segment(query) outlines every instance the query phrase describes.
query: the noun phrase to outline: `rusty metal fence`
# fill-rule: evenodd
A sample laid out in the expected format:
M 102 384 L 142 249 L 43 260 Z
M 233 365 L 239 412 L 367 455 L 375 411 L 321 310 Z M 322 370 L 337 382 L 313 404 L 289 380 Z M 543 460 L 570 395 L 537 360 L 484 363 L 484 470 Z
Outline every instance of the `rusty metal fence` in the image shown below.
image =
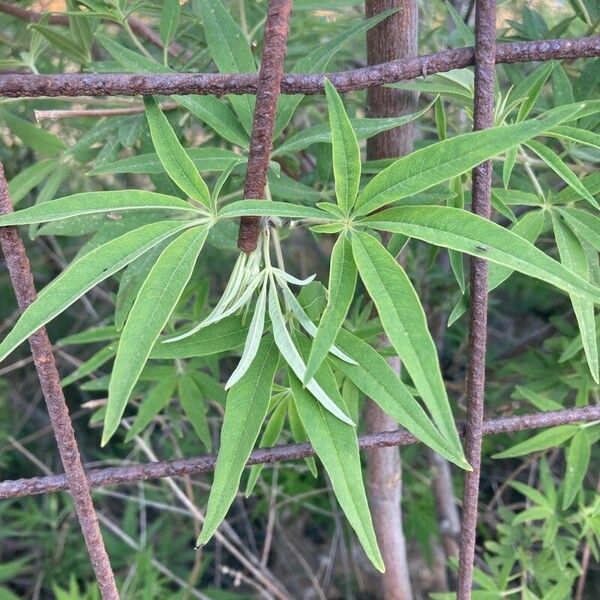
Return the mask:
M 200 95 L 255 94 L 257 98 L 244 197 L 263 198 L 269 157 L 272 147 L 275 113 L 279 94 L 322 94 L 324 74 L 284 74 L 283 69 L 292 0 L 269 0 L 261 65 L 259 74 L 58 74 L 54 75 L 0 74 L 0 96 L 13 98 L 30 97 L 116 96 L 192 94 Z M 90 493 L 91 488 L 136 482 L 144 480 L 203 473 L 214 469 L 216 458 L 212 455 L 92 470 L 84 470 L 48 336 L 44 328 L 30 336 L 31 351 L 52 424 L 65 474 L 0 482 L 0 500 L 67 490 L 71 493 L 87 548 L 102 595 L 105 600 L 119 599 L 114 576 L 103 541 Z M 493 126 L 495 64 L 582 58 L 600 56 L 600 37 L 495 44 L 496 0 L 475 0 L 475 47 L 455 49 L 326 75 L 340 92 L 364 89 L 474 65 L 475 69 L 474 129 L 484 129 Z M 483 420 L 487 323 L 487 288 L 488 268 L 485 260 L 472 258 L 470 271 L 470 305 L 467 380 L 467 422 L 460 427 L 466 446 L 466 456 L 474 470 L 465 474 L 457 597 L 463 600 L 471 598 L 476 532 L 482 436 L 600 419 L 600 405 Z M 36 297 L 33 278 L 23 243 L 16 228 L 0 228 L 0 242 L 20 309 L 24 310 Z M 489 219 L 492 176 L 491 160 L 473 169 L 472 211 Z M 291 444 L 255 450 L 248 461 L 248 465 L 293 460 L 314 455 L 310 444 Z M 359 443 L 362 449 L 411 445 L 417 440 L 404 430 L 360 436 Z M 241 250 L 249 251 L 256 242 L 257 226 L 253 218 L 242 219 L 238 243 Z M 31 22 L 38 20 L 41 15 L 0 1 L 0 11 Z M 0 214 L 13 211 L 6 180 L 0 163 Z M 141 21 L 130 18 L 130 26 L 151 43 L 161 46 L 158 36 Z M 173 56 L 186 55 L 186 50 L 173 43 L 168 50 Z M 64 25 L 65 17 L 53 15 L 49 21 Z

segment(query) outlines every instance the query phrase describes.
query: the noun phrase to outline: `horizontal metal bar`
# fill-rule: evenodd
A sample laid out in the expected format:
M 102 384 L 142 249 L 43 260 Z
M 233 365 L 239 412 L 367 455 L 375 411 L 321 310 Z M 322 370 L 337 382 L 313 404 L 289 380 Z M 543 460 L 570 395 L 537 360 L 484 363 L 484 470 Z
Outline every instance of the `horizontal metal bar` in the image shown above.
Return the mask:
M 87 471 L 87 477 L 91 487 L 103 487 L 111 485 L 126 484 L 144 480 L 204 473 L 214 470 L 216 459 L 215 455 L 205 455 L 190 458 L 142 464 L 138 464 Z M 483 421 L 483 435 L 489 435 L 549 427 L 572 423 L 600 420 L 600 405 L 556 411 L 504 417 Z M 0 500 L 68 490 L 67 482 L 64 474 L 26 479 L 0 481 Z M 314 449 L 307 443 L 256 449 L 250 456 L 247 465 L 263 464 L 301 459 L 314 455 Z M 367 449 L 397 446 L 407 446 L 417 442 L 416 438 L 405 430 L 370 434 L 359 437 L 359 445 L 361 449 Z
M 160 95 L 189 94 L 201 95 L 256 94 L 258 77 L 254 74 L 179 73 L 161 74 L 128 74 L 124 73 L 102 74 L 62 74 L 48 75 L 16 74 L 0 74 L 0 97 L 43 97 Z M 420 76 L 448 71 L 474 65 L 474 48 L 460 48 L 408 59 L 394 61 L 350 71 L 325 74 L 289 74 L 284 76 L 280 91 L 285 94 L 319 94 L 323 92 L 323 78 L 328 77 L 341 92 L 363 89 L 389 83 L 410 80 Z M 600 36 L 583 38 L 503 43 L 497 45 L 496 63 L 515 63 L 600 56 Z

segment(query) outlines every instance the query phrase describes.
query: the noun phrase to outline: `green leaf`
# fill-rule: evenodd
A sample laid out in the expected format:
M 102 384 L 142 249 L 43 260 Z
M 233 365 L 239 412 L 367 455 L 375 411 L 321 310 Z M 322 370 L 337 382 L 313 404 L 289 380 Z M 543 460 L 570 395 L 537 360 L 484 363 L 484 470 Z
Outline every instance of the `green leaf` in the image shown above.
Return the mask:
M 579 430 L 579 426 L 575 425 L 564 425 L 551 428 L 534 435 L 525 441 L 494 455 L 493 458 L 500 459 L 518 457 L 552 448 L 560 445 L 575 435 Z
M 342 422 L 316 402 L 291 371 L 289 375 L 297 410 L 310 441 L 328 473 L 336 497 L 347 518 L 357 535 L 367 555 L 373 564 L 379 571 L 384 572 L 385 568 L 378 546 L 365 493 L 356 430 L 348 424 Z M 347 411 L 338 392 L 336 399 L 342 412 Z M 334 384 L 335 380 L 331 374 Z
M 567 186 L 555 195 L 552 200 L 554 205 L 559 204 L 565 205 L 578 202 L 581 197 L 579 193 Z M 585 187 L 594 197 L 600 194 L 600 170 L 596 170 L 595 172 L 589 174 L 582 179 L 581 182 Z
M 61 385 L 63 388 L 96 371 L 100 367 L 106 363 L 114 357 L 116 353 L 116 346 L 112 344 L 101 349 L 80 365 L 68 376 L 61 380 Z
M 308 437 L 297 411 L 295 402 L 291 401 L 288 404 L 288 418 L 293 438 L 296 443 L 303 443 L 308 441 Z M 305 458 L 305 462 L 309 471 L 314 478 L 318 477 L 318 472 L 314 457 L 310 456 Z
M 219 218 L 235 218 L 245 216 L 274 216 L 297 219 L 306 219 L 322 221 L 331 221 L 331 214 L 315 208 L 298 205 L 286 202 L 257 200 L 241 200 L 229 204 L 220 209 L 218 214 Z
M 199 211 L 189 203 L 175 197 L 142 190 L 126 190 L 124 191 L 106 191 L 81 193 L 49 201 L 9 214 L 0 216 L 0 226 L 33 224 L 54 221 L 77 216 L 109 212 L 117 212 L 133 210 L 152 210 L 163 209 L 171 211 Z
M 305 378 L 306 366 L 287 329 L 277 294 L 275 284 L 272 280 L 269 289 L 269 296 L 268 300 L 269 316 L 271 320 L 274 340 L 281 354 L 297 377 L 302 380 Z M 351 425 L 354 425 L 350 418 L 341 410 L 322 388 L 313 377 L 306 385 L 307 388 L 317 401 L 321 404 L 335 416 L 342 421 Z
M 575 295 L 571 294 L 570 297 L 576 317 L 587 362 L 594 381 L 599 384 L 599 369 L 598 346 L 595 319 L 594 304 L 590 301 Z M 578 239 L 575 235 L 553 211 L 552 214 L 552 224 L 561 262 L 565 267 L 584 278 L 589 280 L 590 274 L 586 254 Z
M 580 209 L 568 207 L 569 208 L 559 208 L 558 211 L 563 216 L 570 228 L 574 231 L 597 250 L 600 251 L 600 218 L 586 211 Z
M 126 443 L 130 441 L 137 435 L 144 431 L 152 421 L 169 402 L 173 396 L 177 383 L 177 377 L 173 374 L 172 376 L 160 379 L 157 383 L 142 400 L 135 419 L 125 438 Z
M 445 458 L 462 468 L 470 468 L 461 449 L 457 454 L 437 430 L 419 403 L 408 391 L 406 387 L 384 358 L 368 344 L 353 334 L 341 329 L 337 338 L 337 343 L 343 351 L 356 361 L 356 365 L 349 364 L 336 358 L 330 358 L 336 369 L 348 377 L 363 393 L 369 397 L 402 426 L 412 433 L 421 441 Z
M 366 215 L 391 202 L 395 202 L 423 191 L 448 179 L 465 173 L 478 164 L 488 159 L 549 130 L 562 122 L 573 120 L 574 115 L 585 110 L 585 102 L 551 110 L 536 118 L 516 124 L 469 133 L 433 144 L 396 161 L 373 178 L 358 196 L 356 215 Z
M 400 233 L 426 242 L 464 252 L 493 262 L 547 282 L 568 293 L 572 293 L 600 303 L 600 290 L 543 253 L 525 239 L 492 222 L 466 211 L 449 207 L 427 206 L 408 206 L 383 211 L 365 219 L 361 222 L 376 229 Z
M 328 108 L 330 132 L 331 132 L 333 165 L 337 203 L 345 214 L 349 213 L 355 202 L 359 187 L 361 172 L 360 150 L 357 138 L 344 107 L 343 102 L 337 91 L 327 78 L 324 82 Z
M 541 233 L 544 225 L 545 216 L 544 211 L 538 210 L 525 213 L 511 229 L 513 233 L 534 244 Z M 514 273 L 513 269 L 502 266 L 496 263 L 489 264 L 488 289 L 488 293 L 494 290 L 507 280 Z M 453 310 L 448 321 L 448 326 L 450 326 L 468 310 L 468 295 L 463 295 Z
M 566 453 L 566 469 L 563 484 L 562 510 L 566 510 L 573 502 L 581 489 L 589 464 L 591 452 L 591 447 L 590 440 L 585 429 L 580 429 L 573 437 Z
M 282 400 L 276 407 L 268 421 L 259 443 L 259 448 L 272 447 L 279 438 L 284 424 L 288 405 L 288 401 Z M 252 465 L 246 486 L 245 495 L 247 498 L 251 495 L 261 473 L 264 467 L 263 464 Z
M 247 371 L 256 356 L 264 330 L 268 279 L 265 278 L 261 292 L 256 303 L 254 314 L 248 330 L 248 334 L 242 355 L 238 364 L 225 385 L 226 390 L 233 386 Z
M 600 149 L 600 134 L 579 128 L 567 126 L 557 126 L 547 133 L 547 135 L 563 140 L 568 140 L 577 143 Z
M 195 6 L 199 7 L 203 22 L 204 32 L 210 54 L 221 73 L 256 73 L 256 66 L 249 43 L 241 29 L 220 0 L 195 0 Z M 229 99 L 245 130 L 250 133 L 252 126 L 255 100 L 249 95 L 230 95 Z
M 157 260 L 140 290 L 137 298 L 130 312 L 121 336 L 111 378 L 102 441 L 103 447 L 117 430 L 127 403 L 142 370 L 160 333 L 167 322 L 192 274 L 196 261 L 205 241 L 208 231 L 207 227 L 195 227 L 182 234 L 169 244 Z
M 144 103 L 148 122 L 153 143 L 160 160 L 169 176 L 179 188 L 189 196 L 207 207 L 212 208 L 209 190 L 192 161 L 181 145 L 170 124 L 152 97 L 144 97 Z
M 234 144 L 247 149 L 249 146 L 249 138 L 236 116 L 224 102 L 216 97 L 210 96 L 183 96 L 175 95 L 171 97 L 179 104 L 185 108 L 201 121 L 216 131 L 220 136 Z
M 39 32 L 54 46 L 75 62 L 86 64 L 89 60 L 89 54 L 77 44 L 74 41 L 71 36 L 63 34 L 60 30 L 42 24 L 34 23 L 30 27 Z
M 211 452 L 212 446 L 212 441 L 206 415 L 206 405 L 202 393 L 195 380 L 190 374 L 183 374 L 179 381 L 179 398 L 184 411 L 191 423 L 196 433 L 208 452 Z
M 124 173 L 155 174 L 160 174 L 166 172 L 156 153 L 147 153 L 133 156 L 103 164 L 86 173 L 92 175 Z M 224 171 L 245 158 L 230 150 L 214 147 L 187 148 L 185 151 L 194 163 L 199 172 Z
M 368 139 L 382 132 L 390 130 L 416 120 L 431 108 L 431 103 L 422 110 L 398 117 L 378 118 L 354 118 L 348 119 L 357 139 Z M 326 123 L 322 123 L 313 127 L 306 128 L 291 136 L 273 151 L 272 157 L 292 154 L 318 143 L 332 143 L 332 131 L 330 125 Z
M 461 455 L 461 445 L 443 380 L 435 346 L 428 328 L 425 314 L 415 290 L 403 269 L 396 261 L 374 237 L 365 233 L 356 233 L 352 238 L 352 249 L 361 278 L 377 308 L 381 322 L 400 359 L 410 375 L 417 389 L 429 411 L 436 426 L 454 453 Z
M 56 169 L 58 162 L 54 159 L 45 159 L 37 162 L 21 171 L 9 182 L 8 191 L 14 207 L 34 188 L 47 178 L 50 173 Z
M 517 99 L 522 99 L 523 101 L 519 108 L 517 118 L 517 122 L 523 121 L 531 111 L 535 104 L 548 78 L 554 69 L 557 63 L 551 62 L 550 63 L 542 64 L 516 86 L 510 95 L 510 100 Z
M 547 146 L 534 141 L 529 141 L 526 145 L 536 154 L 558 175 L 572 188 L 598 210 L 600 206 L 578 178 L 561 159 L 556 153 Z
M 241 317 L 232 316 L 216 323 L 209 325 L 190 336 L 174 342 L 164 343 L 171 337 L 159 339 L 152 350 L 149 358 L 156 359 L 188 358 L 212 355 L 231 350 L 240 346 L 244 343 L 248 333 L 248 325 L 243 324 Z
M 188 227 L 190 225 L 174 222 L 156 222 L 129 232 L 104 244 L 85 254 L 76 260 L 62 273 L 41 291 L 36 299 L 23 313 L 13 328 L 0 344 L 0 362 L 34 332 L 47 323 L 96 285 L 131 262 L 163 240 Z
M 356 285 L 357 275 L 356 268 L 352 254 L 352 244 L 344 233 L 337 240 L 332 251 L 329 278 L 327 306 L 322 316 L 312 344 L 310 355 L 307 362 L 306 372 L 304 378 L 304 384 L 312 378 L 334 344 L 338 333 L 345 319 L 353 298 Z
M 253 364 L 240 381 L 231 388 L 227 397 L 219 451 L 212 485 L 206 511 L 206 517 L 197 544 L 202 546 L 208 542 L 224 518 L 236 495 L 244 467 L 259 435 L 261 427 L 266 416 L 271 396 L 271 389 L 278 362 L 275 341 L 270 336 L 263 339 Z
M 167 47 L 174 38 L 179 22 L 181 10 L 179 0 L 164 0 L 160 18 L 159 32 L 161 40 L 164 46 Z
M 235 115 L 224 102 L 212 96 L 183 96 L 175 95 L 171 97 L 179 104 L 185 108 L 227 140 L 244 148 L 248 147 L 248 135 L 241 126 Z M 148 59 L 138 53 L 128 49 L 114 41 L 110 38 L 100 34 L 96 34 L 96 38 L 110 55 L 115 60 L 126 70 L 130 72 L 171 73 L 176 72 L 171 69 Z
M 66 150 L 66 146 L 62 140 L 41 128 L 37 127 L 28 121 L 17 116 L 4 109 L 0 109 L 0 116 L 6 123 L 11 131 L 27 146 L 33 150 L 45 156 L 54 156 Z

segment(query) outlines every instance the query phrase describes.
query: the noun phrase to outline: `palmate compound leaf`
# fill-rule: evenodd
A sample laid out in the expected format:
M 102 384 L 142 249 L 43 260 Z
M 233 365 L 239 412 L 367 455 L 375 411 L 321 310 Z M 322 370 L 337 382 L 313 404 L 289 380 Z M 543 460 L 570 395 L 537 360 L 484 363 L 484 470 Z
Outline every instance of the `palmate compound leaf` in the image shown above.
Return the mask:
M 282 356 L 299 379 L 304 379 L 306 370 L 306 366 L 288 331 L 278 298 L 275 282 L 272 279 L 269 287 L 268 308 L 271 321 L 274 339 Z M 336 417 L 345 423 L 352 425 L 354 424 L 344 411 L 339 408 L 322 388 L 314 378 L 306 382 L 306 387 L 318 402 L 322 405 Z
M 590 371 L 595 382 L 599 383 L 599 369 L 598 346 L 594 306 L 593 302 L 570 293 L 571 301 L 578 325 L 585 354 Z M 588 281 L 590 276 L 588 261 L 584 250 L 576 236 L 560 217 L 552 212 L 552 223 L 561 263 L 567 268 Z
M 144 102 L 147 119 L 153 144 L 161 162 L 169 176 L 177 186 L 191 198 L 199 202 L 208 208 L 213 208 L 208 188 L 191 159 L 181 145 L 168 120 L 152 97 L 145 97 Z
M 536 118 L 511 125 L 464 134 L 431 145 L 401 158 L 375 176 L 359 194 L 356 204 L 356 215 L 366 215 L 388 204 L 411 196 L 468 171 L 476 165 L 488 159 L 551 129 L 555 126 L 573 119 L 589 110 L 598 108 L 591 102 L 592 109 L 583 102 L 550 110 Z
M 313 342 L 304 377 L 304 383 L 310 380 L 331 349 L 338 333 L 345 319 L 353 298 L 357 279 L 357 272 L 352 253 L 352 244 L 347 236 L 343 234 L 338 237 L 331 254 L 327 306 L 322 316 Z
M 268 409 L 271 396 L 271 389 L 278 364 L 277 348 L 272 336 L 266 336 L 261 343 L 255 359 L 246 373 L 229 391 L 226 402 L 224 419 L 221 431 L 220 447 L 216 464 L 214 477 L 207 506 L 205 520 L 197 544 L 202 546 L 208 542 L 224 518 L 236 495 L 244 467 L 255 444 Z
M 367 555 L 373 564 L 379 571 L 384 572 L 385 568 L 378 546 L 365 493 L 356 429 L 336 418 L 320 404 L 314 401 L 312 396 L 290 369 L 289 374 L 291 387 L 294 397 L 295 405 L 310 442 L 328 474 L 336 497 L 347 518 L 357 535 Z M 341 411 L 346 413 L 347 409 L 337 389 L 336 381 L 328 365 L 323 364 L 319 370 L 319 381 L 339 406 Z
M 95 214 L 113 211 L 117 212 L 135 210 L 156 210 L 198 212 L 197 208 L 179 198 L 163 194 L 141 190 L 127 190 L 125 191 L 104 191 L 80 193 L 66 197 L 48 201 L 16 212 L 0 216 L 0 226 L 9 226 L 44 223 L 78 216 Z
M 406 368 L 431 415 L 436 426 L 448 444 L 456 453 L 460 453 L 461 446 L 450 404 L 445 388 L 434 342 L 428 328 L 425 314 L 416 292 L 404 270 L 377 239 L 366 233 L 356 232 L 352 237 L 352 250 L 360 276 L 377 308 L 384 329 L 403 364 Z
M 549 283 L 566 292 L 600 303 L 600 289 L 580 277 L 542 252 L 525 239 L 494 223 L 467 211 L 449 207 L 433 206 L 408 206 L 384 210 L 359 222 L 375 229 L 406 235 L 436 245 L 452 249 L 485 259 Z
M 42 290 L 35 301 L 25 310 L 13 328 L 0 344 L 0 362 L 30 335 L 63 311 L 96 285 L 124 267 L 149 250 L 166 239 L 194 224 L 191 220 L 187 223 L 173 222 L 160 222 L 149 224 L 124 234 L 94 249 L 77 259 L 62 273 Z
M 102 445 L 106 444 L 118 428 L 122 416 L 134 387 L 156 341 L 174 309 L 192 274 L 196 261 L 208 234 L 208 226 L 198 226 L 190 229 L 171 242 L 159 257 L 140 290 L 126 322 L 120 340 L 110 382 L 102 440 Z
M 344 107 L 343 101 L 335 88 L 327 78 L 324 82 L 327 102 L 332 145 L 332 156 L 336 198 L 339 206 L 344 214 L 348 214 L 354 205 L 359 187 L 361 172 L 360 150 L 357 138 Z

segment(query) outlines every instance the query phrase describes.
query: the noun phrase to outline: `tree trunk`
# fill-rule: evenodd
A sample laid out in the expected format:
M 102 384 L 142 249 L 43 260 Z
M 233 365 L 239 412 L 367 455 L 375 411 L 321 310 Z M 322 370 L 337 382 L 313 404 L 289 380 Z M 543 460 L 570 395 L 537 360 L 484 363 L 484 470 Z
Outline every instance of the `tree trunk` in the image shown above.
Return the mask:
M 370 451 L 368 458 L 367 482 L 374 525 L 386 568 L 383 579 L 382 597 L 386 600 L 413 600 L 402 520 L 401 505 L 402 480 L 400 454 L 398 448 L 383 448 Z M 398 12 L 367 32 L 367 56 L 369 65 L 396 59 L 406 58 L 417 55 L 418 5 L 416 0 L 365 0 L 367 18 L 390 8 L 399 8 Z M 367 114 L 372 117 L 391 117 L 414 111 L 416 106 L 416 95 L 410 92 L 381 87 L 368 89 Z M 412 123 L 402 127 L 382 133 L 369 140 L 367 144 L 367 156 L 369 160 L 400 156 L 409 153 L 412 149 L 414 129 Z M 390 431 L 398 428 L 398 424 L 369 399 L 366 408 L 366 427 L 369 432 Z M 392 365 L 399 373 L 401 365 L 399 359 L 393 359 Z

